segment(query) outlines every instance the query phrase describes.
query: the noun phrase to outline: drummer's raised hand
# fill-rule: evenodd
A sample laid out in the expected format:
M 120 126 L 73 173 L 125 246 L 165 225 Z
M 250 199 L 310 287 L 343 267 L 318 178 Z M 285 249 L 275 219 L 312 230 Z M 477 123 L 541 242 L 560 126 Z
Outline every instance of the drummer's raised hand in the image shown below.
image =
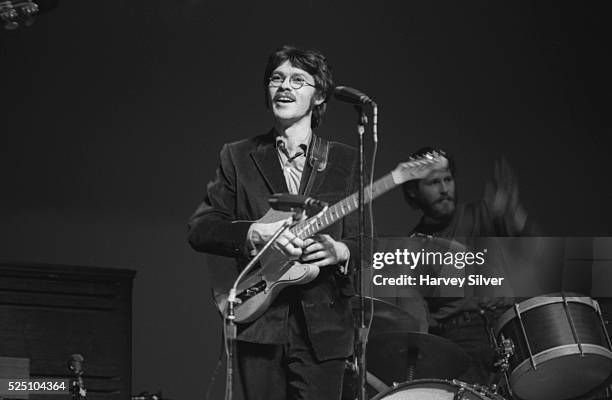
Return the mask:
M 502 159 L 495 162 L 493 181 L 487 183 L 485 189 L 484 200 L 494 217 L 503 220 L 509 234 L 517 234 L 522 232 L 525 226 L 527 214 L 519 202 L 519 194 L 517 181 L 506 159 L 503 156 Z

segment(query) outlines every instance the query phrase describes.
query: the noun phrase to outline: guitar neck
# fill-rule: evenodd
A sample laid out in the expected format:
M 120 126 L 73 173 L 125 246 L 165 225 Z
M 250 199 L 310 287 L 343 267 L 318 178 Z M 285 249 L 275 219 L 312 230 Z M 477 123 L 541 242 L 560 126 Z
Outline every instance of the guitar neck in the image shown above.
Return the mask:
M 352 212 L 358 209 L 359 205 L 358 193 L 354 193 L 339 202 L 328 208 L 325 212 L 320 215 L 314 216 L 306 220 L 301 222 L 291 230 L 293 234 L 303 240 L 315 234 L 336 222 Z M 371 185 L 372 191 L 369 186 L 364 189 L 364 205 L 370 202 L 374 199 L 398 185 L 395 183 L 391 173 L 389 173 L 375 182 Z

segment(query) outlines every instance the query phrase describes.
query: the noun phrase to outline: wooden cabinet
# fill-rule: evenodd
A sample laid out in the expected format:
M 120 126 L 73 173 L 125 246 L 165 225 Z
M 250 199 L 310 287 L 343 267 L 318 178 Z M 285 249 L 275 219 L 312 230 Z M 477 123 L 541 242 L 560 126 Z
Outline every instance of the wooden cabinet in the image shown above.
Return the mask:
M 131 300 L 132 282 L 135 272 L 130 270 L 71 266 L 16 263 L 0 263 L 0 357 L 29 358 L 30 377 L 51 377 L 59 379 L 68 379 L 73 377 L 67 367 L 71 354 L 78 353 L 84 357 L 84 380 L 88 393 L 88 399 L 100 399 L 111 400 L 130 399 L 131 363 Z M 42 399 L 66 399 L 66 396 L 50 395 L 35 397 Z

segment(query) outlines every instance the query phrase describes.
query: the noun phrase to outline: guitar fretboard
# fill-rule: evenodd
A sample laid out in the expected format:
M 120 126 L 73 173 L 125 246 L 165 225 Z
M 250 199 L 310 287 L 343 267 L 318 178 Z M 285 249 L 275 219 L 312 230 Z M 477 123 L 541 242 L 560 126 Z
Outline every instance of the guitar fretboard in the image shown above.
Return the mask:
M 293 234 L 303 240 L 313 235 L 329 226 L 354 211 L 358 209 L 359 205 L 358 193 L 354 193 L 337 203 L 331 206 L 322 214 L 318 216 L 314 216 L 306 220 L 301 222 L 291 230 Z M 370 185 L 364 189 L 364 204 L 368 203 L 377 197 L 383 194 L 396 186 L 391 173 L 381 178 L 374 183 L 370 192 Z

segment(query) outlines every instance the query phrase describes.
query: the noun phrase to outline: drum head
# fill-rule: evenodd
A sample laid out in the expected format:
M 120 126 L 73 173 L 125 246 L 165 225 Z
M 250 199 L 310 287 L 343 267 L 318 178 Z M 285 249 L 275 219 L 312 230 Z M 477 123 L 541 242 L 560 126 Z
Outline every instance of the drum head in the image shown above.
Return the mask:
M 498 396 L 491 397 L 483 390 L 476 390 L 472 385 L 457 381 L 436 380 L 430 379 L 423 379 L 403 383 L 377 395 L 373 400 L 453 400 L 457 399 L 466 400 L 504 400 Z M 463 390 L 463 395 L 458 393 Z

